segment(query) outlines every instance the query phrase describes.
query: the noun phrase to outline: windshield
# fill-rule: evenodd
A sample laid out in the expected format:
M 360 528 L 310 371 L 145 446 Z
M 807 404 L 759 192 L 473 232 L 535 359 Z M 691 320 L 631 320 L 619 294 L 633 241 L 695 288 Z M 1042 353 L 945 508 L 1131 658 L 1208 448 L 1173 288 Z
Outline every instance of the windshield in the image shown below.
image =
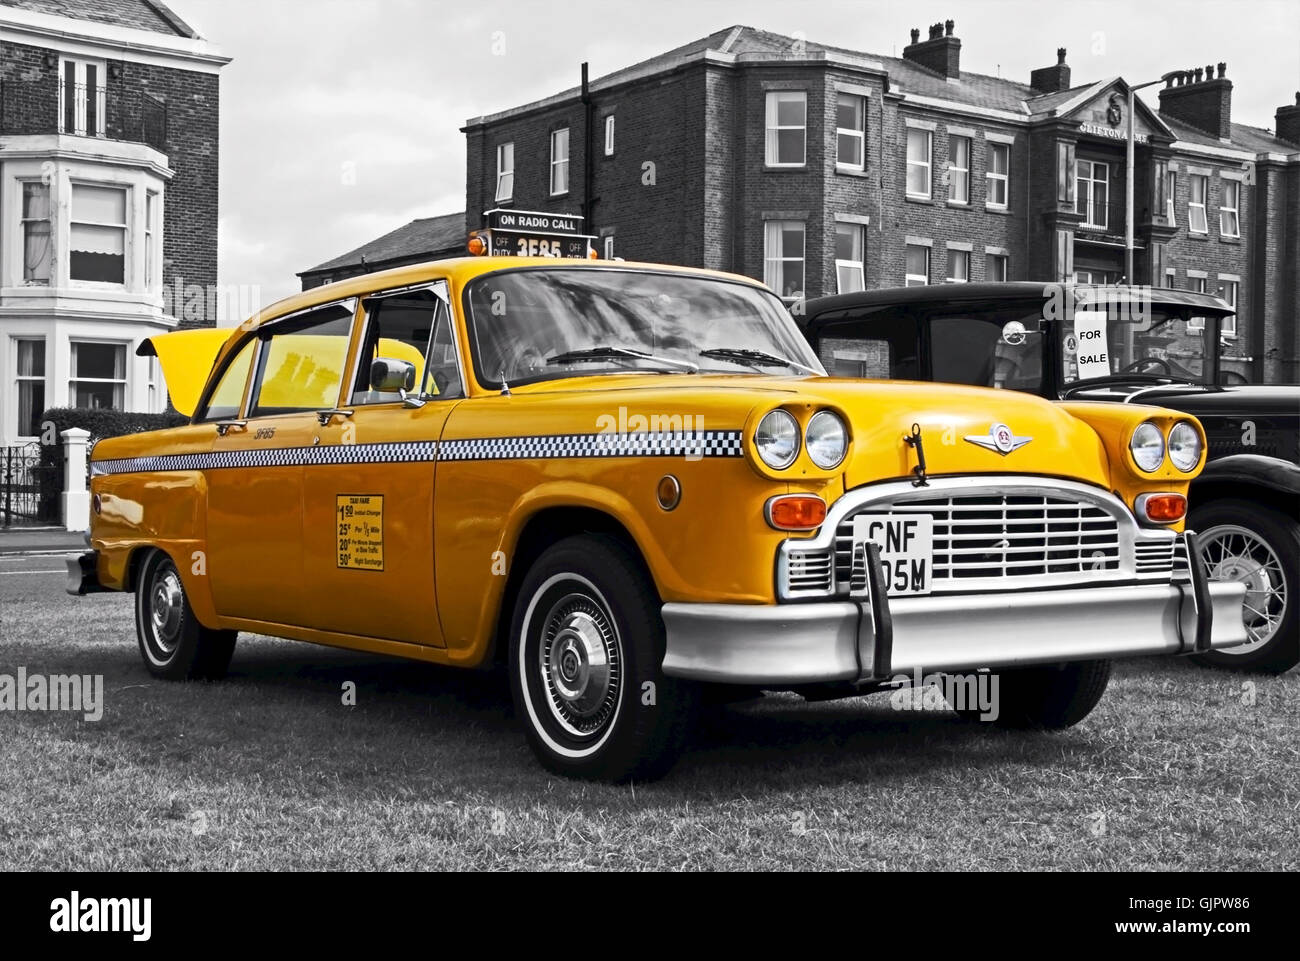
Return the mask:
M 1062 320 L 1060 342 L 1063 385 L 1110 379 L 1159 381 L 1172 379 L 1202 384 L 1209 384 L 1217 323 L 1214 317 L 1188 317 L 1186 311 L 1148 306 L 1144 311 L 1134 311 L 1122 305 L 1075 310 L 1073 317 Z
M 804 367 L 823 372 L 780 300 L 762 288 L 704 276 L 604 268 L 528 268 L 490 274 L 473 282 L 466 293 L 472 361 L 479 384 L 490 389 L 564 377 L 633 372 L 656 373 L 696 370 L 734 373 L 799 374 Z

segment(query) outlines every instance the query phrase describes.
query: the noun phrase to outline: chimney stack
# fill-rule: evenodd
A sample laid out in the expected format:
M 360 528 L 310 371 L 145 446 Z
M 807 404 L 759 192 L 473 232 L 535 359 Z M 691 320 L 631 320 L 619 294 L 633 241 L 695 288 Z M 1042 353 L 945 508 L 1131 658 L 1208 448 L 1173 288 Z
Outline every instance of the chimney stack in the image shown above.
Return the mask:
M 1057 49 L 1058 62 L 1053 66 L 1032 70 L 1030 87 L 1043 94 L 1054 93 L 1069 89 L 1071 85 L 1071 71 L 1066 61 L 1066 48 L 1062 47 Z
M 1300 146 L 1300 91 L 1295 94 L 1295 104 L 1279 107 L 1276 112 L 1275 131 L 1277 137 Z
M 920 41 L 920 31 L 916 29 L 911 30 L 912 43 L 903 49 L 903 58 L 935 72 L 949 79 L 959 78 L 960 74 L 959 66 L 961 41 L 953 35 L 955 27 L 954 21 L 948 20 L 943 23 L 937 23 L 930 26 L 928 40 Z
M 1166 74 L 1164 78 L 1166 86 L 1159 91 L 1159 111 L 1162 116 L 1183 122 L 1225 141 L 1231 138 L 1231 106 L 1232 82 L 1226 78 L 1226 63 L 1220 62 L 1216 73 L 1214 65 Z

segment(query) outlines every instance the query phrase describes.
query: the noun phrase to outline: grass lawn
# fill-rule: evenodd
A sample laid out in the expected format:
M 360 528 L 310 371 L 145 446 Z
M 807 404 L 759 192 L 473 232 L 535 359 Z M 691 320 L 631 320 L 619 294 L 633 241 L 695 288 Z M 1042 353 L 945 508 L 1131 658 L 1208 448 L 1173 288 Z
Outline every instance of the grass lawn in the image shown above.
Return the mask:
M 127 597 L 65 598 L 58 576 L 31 576 L 0 582 L 0 672 L 103 674 L 106 708 L 98 724 L 71 714 L 0 713 L 0 870 L 565 868 L 742 869 L 1297 869 L 1300 865 L 1300 671 L 1277 679 L 1208 671 L 1181 660 L 1122 662 L 1101 705 L 1081 726 L 1060 734 L 1010 734 L 960 722 L 949 713 L 894 712 L 887 696 L 815 705 L 782 695 L 719 711 L 707 719 L 692 749 L 664 782 L 615 787 L 557 780 L 537 766 L 512 718 L 504 679 L 242 635 L 227 682 L 180 685 L 151 680 L 139 662 Z M 342 685 L 357 684 L 357 707 L 342 706 Z

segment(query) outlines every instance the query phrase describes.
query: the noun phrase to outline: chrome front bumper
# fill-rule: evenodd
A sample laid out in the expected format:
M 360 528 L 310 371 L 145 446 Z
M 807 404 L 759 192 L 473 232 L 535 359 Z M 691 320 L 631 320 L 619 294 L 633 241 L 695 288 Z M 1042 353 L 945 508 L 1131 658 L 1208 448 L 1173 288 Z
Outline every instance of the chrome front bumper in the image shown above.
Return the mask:
M 752 685 L 793 686 L 825 682 L 880 681 L 915 671 L 953 671 L 1160 654 L 1189 654 L 1232 646 L 1248 640 L 1241 614 L 1246 585 L 1234 582 L 1208 582 L 1193 575 L 1193 584 L 1141 584 L 983 594 L 900 597 L 874 606 L 869 600 L 767 605 L 667 603 L 662 610 L 667 630 L 666 675 L 703 681 Z

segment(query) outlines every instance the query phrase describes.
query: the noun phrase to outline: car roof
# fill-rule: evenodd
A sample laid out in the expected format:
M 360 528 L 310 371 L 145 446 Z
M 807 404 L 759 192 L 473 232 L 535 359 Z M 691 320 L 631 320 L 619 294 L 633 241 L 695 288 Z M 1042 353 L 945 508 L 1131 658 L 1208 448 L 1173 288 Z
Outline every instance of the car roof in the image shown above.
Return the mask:
M 981 303 L 1041 302 L 1057 290 L 1074 295 L 1073 305 L 1082 306 L 1142 302 L 1157 307 L 1194 307 L 1211 313 L 1228 314 L 1235 312 L 1226 302 L 1212 295 L 1177 289 L 1070 284 L 1024 281 L 947 284 L 878 289 L 816 298 L 796 305 L 791 311 L 802 326 L 812 324 L 818 316 L 833 311 L 865 307 L 909 306 L 922 308 Z
M 447 278 L 456 286 L 461 286 L 478 276 L 502 270 L 523 268 L 564 269 L 621 269 L 657 272 L 669 272 L 728 280 L 758 287 L 763 285 L 754 279 L 724 272 L 671 265 L 639 262 L 498 256 L 467 256 L 424 262 L 355 276 L 292 295 L 260 311 L 240 325 L 238 332 L 243 333 L 300 311 L 381 290 L 423 283 L 438 278 Z

